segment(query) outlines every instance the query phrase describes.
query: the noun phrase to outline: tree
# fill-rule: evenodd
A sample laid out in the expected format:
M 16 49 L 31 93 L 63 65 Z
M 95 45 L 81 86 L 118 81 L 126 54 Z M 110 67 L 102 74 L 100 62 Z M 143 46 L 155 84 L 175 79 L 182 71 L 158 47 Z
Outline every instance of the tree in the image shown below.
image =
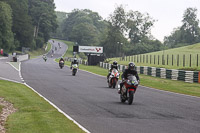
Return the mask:
M 53 0 L 29 0 L 29 14 L 31 17 L 33 21 L 34 31 L 34 37 L 38 43 L 36 43 L 36 47 L 38 48 L 42 47 L 44 43 L 48 41 L 50 38 L 50 34 L 53 32 L 55 32 L 58 25 L 57 24 L 55 10 L 54 12 L 55 6 Z
M 198 25 L 199 25 L 199 20 L 197 18 L 197 9 L 195 8 L 187 8 L 185 12 L 184 13 L 182 23 L 183 21 L 183 24 L 180 29 L 182 32 L 182 38 L 180 39 L 183 39 L 182 42 L 192 44 L 196 43 L 200 41 L 200 29 Z
M 101 37 L 102 33 L 106 27 L 106 24 L 98 14 L 98 13 L 92 11 L 87 9 L 81 10 L 76 9 L 69 13 L 65 21 L 64 19 L 64 27 L 63 31 L 65 38 L 66 39 L 70 41 L 78 42 L 79 45 L 99 45 L 100 41 L 99 41 Z
M 10 51 L 14 49 L 15 48 L 13 43 L 14 41 L 14 39 L 13 34 L 11 29 L 12 25 L 12 10 L 10 6 L 4 2 L 1 2 L 0 0 L 0 21 L 1 19 L 0 28 L 0 48 L 2 48 L 6 51 Z
M 148 39 L 151 35 L 151 32 L 150 32 L 153 25 L 155 21 L 156 20 L 154 20 L 150 17 L 148 13 L 147 14 L 143 14 L 137 11 L 133 12 L 135 11 L 129 11 L 128 15 L 127 26 L 128 31 L 128 35 L 131 40 L 132 43 L 134 44 L 140 42 L 144 38 L 148 37 Z
M 2 0 L 8 3 L 11 7 L 13 12 L 13 25 L 12 30 L 14 34 L 14 36 L 15 42 L 19 42 L 19 50 L 22 47 L 28 47 L 32 48 L 33 44 L 33 28 L 31 18 L 28 14 L 28 0 Z M 17 45 L 16 47 L 18 47 Z
M 93 46 L 98 45 L 97 42 L 98 42 L 98 38 L 96 33 L 97 33 L 96 29 L 97 28 L 92 25 L 88 23 L 81 23 L 73 27 L 72 32 L 71 32 L 69 37 L 71 38 L 69 39 L 76 41 L 79 45 L 88 46 Z
M 179 27 L 174 29 L 170 36 L 166 36 L 164 40 L 164 44 L 171 48 L 183 46 L 191 44 L 198 43 L 200 40 L 200 29 L 198 25 L 199 25 L 199 20 L 197 18 L 197 9 L 195 8 L 187 8 L 184 13 L 182 22 L 183 22 L 182 26 Z
M 110 24 L 109 31 L 107 37 L 106 42 L 108 42 L 103 45 L 110 43 L 110 45 L 112 45 L 112 50 L 106 48 L 108 52 L 106 53 L 109 55 L 114 54 L 115 56 L 119 56 L 121 51 L 126 53 L 126 55 L 129 55 L 137 53 L 149 52 L 149 51 L 153 50 L 151 42 L 156 40 L 152 40 L 150 31 L 155 21 L 147 14 L 143 14 L 137 11 L 135 11 L 135 12 L 131 10 L 128 12 L 125 11 L 124 7 L 120 4 L 110 16 L 109 21 L 111 25 Z M 123 49 L 119 51 L 118 49 L 122 47 L 121 46 L 120 44 L 122 41 L 123 45 Z M 130 43 L 126 40 L 130 39 Z M 159 48 L 160 50 L 160 44 L 159 46 L 158 50 Z M 116 43 L 119 42 L 121 42 L 120 43 Z M 113 50 L 113 49 L 117 49 L 115 50 Z

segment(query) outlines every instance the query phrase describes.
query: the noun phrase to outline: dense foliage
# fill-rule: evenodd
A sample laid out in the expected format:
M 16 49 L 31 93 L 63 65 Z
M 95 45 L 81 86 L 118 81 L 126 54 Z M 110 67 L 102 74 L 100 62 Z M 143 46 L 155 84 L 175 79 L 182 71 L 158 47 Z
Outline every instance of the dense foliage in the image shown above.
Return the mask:
M 0 28 L 0 48 L 1 48 L 5 49 L 10 50 L 14 49 L 14 44 L 13 46 L 14 38 L 11 28 L 12 28 L 12 10 L 10 6 L 4 2 L 1 2 L 0 0 L 0 21 L 1 19 Z
M 50 38 L 50 33 L 54 31 L 55 31 L 56 27 L 57 27 L 56 16 L 54 9 L 55 9 L 54 1 L 52 0 L 0 0 L 1 1 L 0 5 L 4 5 L 2 3 L 9 5 L 12 8 L 7 8 L 7 10 L 3 10 L 5 11 L 0 13 L 4 14 L 10 14 L 11 18 L 8 22 L 10 23 L 6 24 L 11 26 L 12 30 L 13 31 L 9 31 L 9 29 L 6 29 L 6 33 L 10 32 L 10 36 L 11 36 L 8 40 L 8 42 L 3 44 L 6 51 L 11 51 L 16 49 L 21 50 L 22 47 L 27 47 L 33 49 L 41 48 Z M 4 34 L 0 34 L 0 41 L 5 36 L 5 32 Z M 9 43 L 11 44 L 7 43 L 13 41 L 12 40 L 12 33 L 14 36 L 14 43 Z M 4 46 L 9 44 L 9 47 Z M 0 30 L 2 30 L 1 27 Z
M 104 47 L 104 52 L 107 57 L 111 57 L 118 56 L 135 54 L 154 51 L 156 50 L 160 50 L 162 46 L 161 42 L 155 39 L 152 39 L 152 36 L 150 32 L 154 22 L 156 22 L 147 14 L 143 14 L 137 11 L 132 11 L 126 12 L 123 6 L 119 5 L 114 11 L 107 20 L 103 20 L 101 16 L 97 13 L 90 10 L 85 9 L 83 10 L 75 9 L 70 13 L 57 12 L 59 20 L 63 20 L 61 18 L 63 15 L 64 20 L 59 23 L 59 27 L 56 34 L 53 35 L 56 37 L 75 42 L 79 45 L 83 45 L 102 46 Z M 135 48 L 140 47 L 140 50 Z

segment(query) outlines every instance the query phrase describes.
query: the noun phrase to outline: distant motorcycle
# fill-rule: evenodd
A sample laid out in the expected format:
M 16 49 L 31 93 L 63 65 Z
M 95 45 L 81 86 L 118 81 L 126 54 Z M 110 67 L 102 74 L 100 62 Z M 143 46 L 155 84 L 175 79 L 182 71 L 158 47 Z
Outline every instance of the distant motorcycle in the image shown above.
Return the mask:
M 43 56 L 44 61 L 46 62 L 47 61 L 47 57 L 45 56 Z
M 59 63 L 59 67 L 62 69 L 64 66 L 64 61 L 61 60 Z
M 113 69 L 108 79 L 108 87 L 111 88 L 111 87 L 115 88 L 117 84 L 120 74 L 117 69 Z
M 72 67 L 72 75 L 75 76 L 78 71 L 78 65 L 77 64 L 73 64 Z
M 120 97 L 121 102 L 123 103 L 127 100 L 129 105 L 131 105 L 133 101 L 135 92 L 139 84 L 135 76 L 131 75 L 127 77 L 129 78 L 127 79 L 122 87 Z

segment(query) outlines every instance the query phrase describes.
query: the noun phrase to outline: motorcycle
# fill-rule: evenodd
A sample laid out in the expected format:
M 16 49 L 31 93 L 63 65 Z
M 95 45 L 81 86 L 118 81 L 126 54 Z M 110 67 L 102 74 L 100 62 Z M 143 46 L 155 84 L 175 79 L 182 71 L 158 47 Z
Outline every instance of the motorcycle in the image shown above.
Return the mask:
M 73 64 L 72 67 L 72 75 L 75 76 L 78 71 L 78 65 L 77 64 Z
M 59 63 L 59 67 L 62 69 L 64 66 L 64 61 L 61 60 Z
M 47 61 L 47 57 L 45 56 L 43 56 L 44 61 L 46 62 Z
M 131 75 L 127 77 L 129 78 L 125 81 L 123 86 L 122 87 L 120 95 L 120 99 L 123 104 L 127 99 L 129 105 L 131 105 L 133 101 L 135 92 L 139 84 L 135 76 Z
M 120 74 L 117 69 L 113 69 L 108 79 L 108 87 L 111 88 L 111 87 L 115 88 L 117 84 Z

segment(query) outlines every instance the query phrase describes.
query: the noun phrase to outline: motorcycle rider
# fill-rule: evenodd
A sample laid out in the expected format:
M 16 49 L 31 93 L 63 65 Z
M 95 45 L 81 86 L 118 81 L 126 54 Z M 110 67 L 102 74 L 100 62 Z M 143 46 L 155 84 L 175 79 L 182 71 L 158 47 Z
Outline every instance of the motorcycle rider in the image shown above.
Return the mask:
M 61 61 L 65 62 L 63 58 L 61 57 L 59 61 L 60 64 Z
M 70 69 L 72 69 L 72 66 L 73 64 L 77 64 L 78 66 L 78 62 L 76 58 L 74 58 L 75 59 L 71 62 L 71 66 Z
M 110 69 L 108 74 L 107 77 L 107 82 L 109 82 L 109 76 L 110 76 L 113 69 L 117 69 L 118 71 L 118 66 L 117 61 L 114 61 L 112 65 L 111 64 L 111 69 Z
M 121 78 L 122 76 L 122 82 L 120 84 L 120 89 L 118 91 L 119 95 L 121 93 L 121 89 L 129 75 L 133 75 L 136 76 L 138 82 L 138 84 L 140 80 L 137 72 L 135 69 L 135 64 L 132 62 L 130 62 L 128 66 L 128 69 L 125 69 L 125 70 L 122 75 Z
M 44 53 L 43 58 L 46 62 L 47 58 L 45 54 Z

